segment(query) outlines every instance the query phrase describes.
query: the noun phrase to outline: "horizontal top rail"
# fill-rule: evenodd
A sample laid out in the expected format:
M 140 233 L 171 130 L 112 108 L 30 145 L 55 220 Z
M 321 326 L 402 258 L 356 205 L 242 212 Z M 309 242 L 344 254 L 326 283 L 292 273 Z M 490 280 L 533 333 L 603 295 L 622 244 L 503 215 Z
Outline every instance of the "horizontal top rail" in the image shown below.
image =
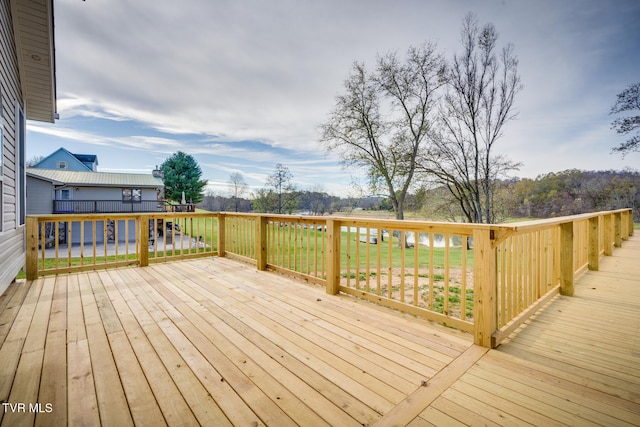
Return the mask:
M 632 209 L 626 208 L 628 209 L 620 209 L 616 210 L 582 214 L 544 219 L 499 224 L 499 226 L 517 231 L 532 231 L 566 223 L 587 219 L 593 218 L 608 214 L 614 214 L 619 213 L 628 212 Z
M 94 219 L 106 218 L 111 219 L 122 219 L 143 217 L 154 218 L 166 216 L 166 217 L 177 218 L 187 218 L 219 216 L 221 213 L 213 212 L 123 212 L 125 213 L 118 212 L 116 213 L 80 213 L 58 214 L 39 214 L 27 215 L 41 222 L 70 221 L 89 218 Z

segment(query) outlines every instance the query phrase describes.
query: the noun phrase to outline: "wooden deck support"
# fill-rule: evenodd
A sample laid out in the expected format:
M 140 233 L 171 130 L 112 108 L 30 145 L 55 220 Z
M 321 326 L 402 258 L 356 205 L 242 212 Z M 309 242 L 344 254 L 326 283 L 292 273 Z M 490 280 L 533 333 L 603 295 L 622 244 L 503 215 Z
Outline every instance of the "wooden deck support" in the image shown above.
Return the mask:
M 612 229 L 612 213 L 603 215 L 604 239 L 604 256 L 612 256 L 613 252 Z
M 219 214 L 218 219 L 217 245 L 218 252 L 218 256 L 224 257 L 226 252 L 225 247 L 225 214 Z
M 140 221 L 140 266 L 144 267 L 149 265 L 149 220 L 145 219 Z M 104 221 L 105 224 L 108 221 Z
M 496 297 L 497 269 L 497 264 L 496 249 L 492 247 L 491 231 L 488 229 L 475 229 L 473 233 L 474 247 L 474 305 L 473 309 L 474 313 L 474 340 L 475 344 L 485 347 L 493 348 L 492 335 L 496 329 L 497 323 Z
M 622 233 L 622 216 L 621 212 L 617 212 L 613 214 L 614 216 L 614 232 L 615 230 L 614 239 L 614 243 L 615 247 L 621 247 L 623 238 Z
M 332 219 L 328 219 L 326 226 L 327 252 L 327 268 L 326 291 L 328 294 L 335 295 L 339 294 L 340 278 L 340 225 L 339 221 Z
M 257 269 L 262 271 L 266 270 L 267 264 L 267 226 L 268 220 L 266 216 L 260 216 L 256 222 L 257 226 L 256 235 L 256 249 L 257 265 Z
M 26 220 L 26 246 L 27 250 L 26 255 L 26 265 L 25 267 L 27 275 L 26 276 L 28 280 L 35 280 L 38 276 L 38 246 L 39 242 L 38 235 L 38 219 L 33 217 L 27 217 Z M 42 243 L 44 246 L 44 241 Z
M 560 225 L 560 294 L 567 296 L 574 296 L 574 258 L 573 245 L 574 241 L 573 237 L 574 233 L 574 222 L 568 222 Z
M 599 270 L 599 256 L 600 244 L 599 236 L 600 238 L 599 223 L 599 217 L 589 218 L 588 227 L 588 269 L 595 271 Z

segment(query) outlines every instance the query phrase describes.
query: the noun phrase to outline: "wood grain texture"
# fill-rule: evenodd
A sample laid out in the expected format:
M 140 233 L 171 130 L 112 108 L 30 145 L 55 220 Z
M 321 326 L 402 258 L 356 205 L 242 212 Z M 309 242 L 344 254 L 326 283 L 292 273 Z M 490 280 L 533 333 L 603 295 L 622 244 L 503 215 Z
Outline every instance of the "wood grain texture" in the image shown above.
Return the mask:
M 51 403 L 54 412 L 1 412 L 0 425 L 199 425 L 444 425 L 640 425 L 640 286 L 637 262 L 640 255 L 640 239 L 632 236 L 612 256 L 600 260 L 599 271 L 589 271 L 576 280 L 574 297 L 556 295 L 494 350 L 473 345 L 473 336 L 346 295 L 327 295 L 324 288 L 223 258 L 208 258 L 76 274 L 15 282 L 0 301 L 0 317 L 3 321 L 0 349 L 0 393 L 6 402 Z

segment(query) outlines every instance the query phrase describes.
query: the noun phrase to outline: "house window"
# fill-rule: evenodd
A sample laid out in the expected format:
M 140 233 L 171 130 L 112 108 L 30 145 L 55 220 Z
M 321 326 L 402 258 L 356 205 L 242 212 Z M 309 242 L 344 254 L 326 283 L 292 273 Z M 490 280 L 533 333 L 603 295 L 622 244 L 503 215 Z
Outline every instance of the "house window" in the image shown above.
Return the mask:
M 68 165 L 66 161 L 57 161 L 56 165 L 57 169 L 67 169 Z
M 60 192 L 60 200 L 69 200 L 71 199 L 70 194 L 70 190 L 68 189 L 61 189 Z
M 122 200 L 123 202 L 134 203 L 140 203 L 141 201 L 141 189 L 129 188 L 124 188 L 126 189 L 122 189 Z

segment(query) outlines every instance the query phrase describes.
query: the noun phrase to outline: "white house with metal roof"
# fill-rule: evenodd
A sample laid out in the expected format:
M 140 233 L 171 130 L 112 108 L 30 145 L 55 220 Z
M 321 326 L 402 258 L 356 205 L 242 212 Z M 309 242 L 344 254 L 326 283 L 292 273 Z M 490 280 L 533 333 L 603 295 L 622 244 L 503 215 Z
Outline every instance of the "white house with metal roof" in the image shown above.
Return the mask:
M 55 66 L 53 0 L 0 0 L 0 84 L 2 88 L 0 92 L 0 295 L 4 292 L 24 265 L 26 257 L 26 236 L 25 229 L 26 213 L 25 148 L 26 134 L 26 119 L 53 123 L 56 117 Z
M 158 173 L 143 174 L 88 172 L 54 169 L 28 168 L 26 173 L 27 179 L 27 214 L 86 213 L 107 213 L 152 212 L 164 210 L 164 203 L 163 194 L 164 184 Z
M 159 173 L 147 174 L 134 174 L 74 171 L 57 169 L 28 168 L 26 173 L 27 177 L 27 214 L 89 213 L 122 213 L 155 212 L 164 210 L 163 183 Z M 98 220 L 95 224 L 96 242 L 113 241 L 116 236 L 108 231 L 113 229 L 113 220 L 107 222 L 107 228 L 102 221 Z M 74 223 L 71 232 L 73 242 L 67 242 L 67 222 L 59 222 L 59 243 L 80 244 L 81 235 L 78 223 Z M 94 231 L 92 222 L 86 221 L 84 233 L 86 243 L 91 241 Z M 132 222 L 129 228 L 129 236 L 120 235 L 119 240 L 134 239 L 135 226 Z M 50 226 L 47 231 L 53 236 L 55 231 Z M 125 229 L 124 224 L 119 224 L 118 229 Z

